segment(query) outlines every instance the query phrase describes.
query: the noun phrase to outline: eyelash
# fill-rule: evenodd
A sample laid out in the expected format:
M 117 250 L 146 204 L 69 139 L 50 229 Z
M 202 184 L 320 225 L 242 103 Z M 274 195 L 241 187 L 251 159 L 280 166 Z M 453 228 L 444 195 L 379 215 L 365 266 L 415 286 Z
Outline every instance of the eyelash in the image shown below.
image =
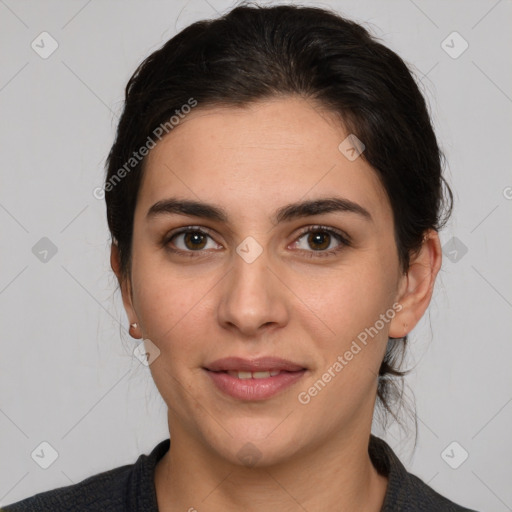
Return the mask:
M 335 238 L 341 244 L 333 250 L 299 250 L 299 252 L 306 253 L 310 258 L 334 256 L 346 247 L 350 247 L 351 243 L 350 239 L 347 235 L 340 231 L 330 227 L 319 225 L 307 227 L 300 232 L 293 243 L 299 240 L 305 235 L 311 233 L 326 233 Z M 189 257 L 196 257 L 196 254 L 205 251 L 201 250 L 194 251 L 192 250 L 184 251 L 180 249 L 174 249 L 170 247 L 170 242 L 176 237 L 183 234 L 193 233 L 197 233 L 211 237 L 209 233 L 200 227 L 192 226 L 188 226 L 178 231 L 172 232 L 163 239 L 162 244 L 167 250 L 173 253 Z

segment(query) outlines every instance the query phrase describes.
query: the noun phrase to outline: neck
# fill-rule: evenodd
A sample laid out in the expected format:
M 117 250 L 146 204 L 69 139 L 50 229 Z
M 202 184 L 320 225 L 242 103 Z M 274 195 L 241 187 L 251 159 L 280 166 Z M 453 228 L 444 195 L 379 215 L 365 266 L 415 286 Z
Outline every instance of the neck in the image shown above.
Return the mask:
M 373 465 L 368 454 L 369 428 L 363 432 L 358 431 L 349 435 L 341 435 L 281 463 L 262 467 L 244 467 L 216 457 L 188 434 L 173 424 L 171 447 L 157 465 L 155 473 L 155 483 L 159 511 L 183 510 L 192 512 L 197 509 L 212 512 L 258 511 L 276 509 L 284 512 L 328 510 L 380 512 L 387 488 L 387 478 L 379 474 Z

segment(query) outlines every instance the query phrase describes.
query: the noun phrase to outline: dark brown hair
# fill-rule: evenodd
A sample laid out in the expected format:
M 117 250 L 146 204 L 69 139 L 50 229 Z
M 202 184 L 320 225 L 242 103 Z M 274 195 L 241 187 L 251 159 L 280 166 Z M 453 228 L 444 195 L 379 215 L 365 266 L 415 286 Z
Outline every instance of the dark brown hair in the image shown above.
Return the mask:
M 259 100 L 294 95 L 310 100 L 336 114 L 347 131 L 363 141 L 365 149 L 361 156 L 372 166 L 388 194 L 393 213 L 395 237 L 401 268 L 406 273 L 412 255 L 420 249 L 425 230 L 442 228 L 451 213 L 453 196 L 442 175 L 444 157 L 438 145 L 424 98 L 404 61 L 360 25 L 326 9 L 288 5 L 265 7 L 254 5 L 240 5 L 218 19 L 199 21 L 185 28 L 142 62 L 126 85 L 124 110 L 119 122 L 115 141 L 108 156 L 105 195 L 108 223 L 113 242 L 118 245 L 123 277 L 130 276 L 131 248 L 134 211 L 143 172 L 144 158 L 126 166 L 137 150 L 147 144 L 155 130 L 193 100 L 197 102 L 198 108 L 216 106 L 243 106 Z M 387 377 L 405 375 L 399 369 L 407 341 L 406 337 L 390 340 L 379 373 L 378 399 L 390 413 L 389 400 L 394 380 Z M 441 216 L 446 206 L 446 217 Z

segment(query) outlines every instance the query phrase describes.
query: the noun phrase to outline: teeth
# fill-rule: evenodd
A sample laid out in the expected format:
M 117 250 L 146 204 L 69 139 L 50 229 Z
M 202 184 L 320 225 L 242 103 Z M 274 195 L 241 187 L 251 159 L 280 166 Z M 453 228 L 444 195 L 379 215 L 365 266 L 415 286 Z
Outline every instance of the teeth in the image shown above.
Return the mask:
M 264 378 L 269 378 L 270 376 L 270 372 L 268 371 L 262 371 L 260 372 L 253 372 L 253 378 L 257 379 Z
M 281 373 L 279 370 L 275 370 L 271 371 L 260 371 L 256 372 L 238 371 L 228 371 L 227 373 L 232 376 L 243 380 L 252 378 L 257 379 L 261 379 L 268 378 L 272 376 L 275 376 Z

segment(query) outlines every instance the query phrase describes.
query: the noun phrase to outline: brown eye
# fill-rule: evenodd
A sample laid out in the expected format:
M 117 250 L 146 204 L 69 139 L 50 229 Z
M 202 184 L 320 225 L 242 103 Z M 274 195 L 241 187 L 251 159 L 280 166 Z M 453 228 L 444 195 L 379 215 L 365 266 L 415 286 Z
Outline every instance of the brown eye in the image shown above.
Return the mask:
M 183 240 L 185 245 L 188 249 L 194 250 L 199 249 L 199 250 L 204 248 L 206 241 L 206 235 L 198 232 L 188 232 L 184 234 Z
M 309 257 L 320 256 L 318 257 L 333 255 L 347 246 L 351 246 L 349 237 L 334 229 L 320 226 L 316 226 L 304 230 L 294 244 L 294 247 L 306 253 Z
M 324 232 L 310 232 L 307 240 L 309 245 L 315 250 L 320 250 L 327 249 L 329 245 L 331 236 Z
M 214 249 L 218 248 L 218 244 L 215 243 L 209 234 L 200 229 L 194 228 L 195 229 L 188 228 L 177 232 L 168 237 L 166 241 L 164 241 L 164 245 L 170 250 L 177 253 L 188 253 L 199 252 L 208 249 Z M 207 245 L 210 240 L 211 242 L 210 246 Z

